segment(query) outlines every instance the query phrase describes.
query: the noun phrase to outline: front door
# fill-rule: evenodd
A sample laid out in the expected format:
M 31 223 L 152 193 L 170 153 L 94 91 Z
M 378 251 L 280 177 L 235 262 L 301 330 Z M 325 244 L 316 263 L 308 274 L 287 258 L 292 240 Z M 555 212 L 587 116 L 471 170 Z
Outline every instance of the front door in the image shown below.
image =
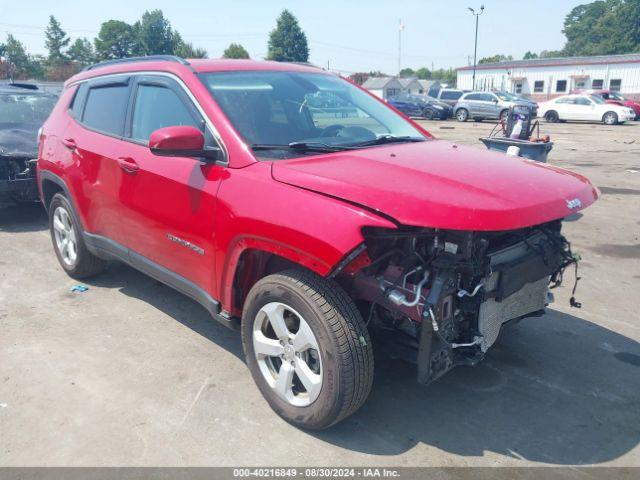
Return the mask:
M 144 75 L 136 78 L 133 88 L 134 99 L 130 109 L 125 136 L 128 140 L 120 159 L 131 167 L 121 171 L 122 181 L 120 185 L 119 200 L 123 208 L 123 217 L 120 224 L 126 245 L 132 252 L 194 283 L 207 291 L 212 291 L 214 254 L 213 249 L 215 205 L 218 186 L 224 172 L 224 167 L 203 162 L 197 158 L 156 156 L 148 149 L 148 140 L 151 133 L 159 128 L 181 125 L 191 125 L 202 130 L 209 144 L 214 145 L 213 137 L 207 129 L 203 118 L 188 95 L 176 80 L 163 75 Z M 139 257 L 132 255 L 132 262 L 141 261 Z

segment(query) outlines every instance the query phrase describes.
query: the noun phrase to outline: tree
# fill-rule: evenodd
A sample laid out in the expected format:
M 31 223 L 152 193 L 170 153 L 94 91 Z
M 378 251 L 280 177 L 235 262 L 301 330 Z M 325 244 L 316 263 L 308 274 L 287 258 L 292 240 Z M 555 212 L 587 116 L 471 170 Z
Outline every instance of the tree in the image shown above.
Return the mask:
M 178 31 L 173 31 L 173 48 L 172 54 L 176 55 L 183 58 L 208 58 L 208 54 L 205 48 L 196 47 L 190 42 L 184 42 Z
M 364 84 L 369 77 L 370 76 L 368 73 L 364 72 L 357 72 L 350 74 L 348 77 L 349 80 L 359 85 L 360 85 Z
M 450 86 L 455 86 L 457 79 L 457 71 L 451 68 L 452 69 L 443 69 L 433 70 L 431 78 L 447 84 Z
M 89 65 L 95 62 L 95 53 L 91 42 L 85 38 L 78 38 L 72 43 L 67 52 L 69 59 L 83 66 Z
M 565 19 L 563 32 L 567 38 L 567 42 L 563 51 L 564 55 L 587 55 L 620 54 L 640 51 L 640 0 L 599 0 L 591 3 L 580 5 L 572 9 Z
M 538 54 L 534 52 L 528 51 L 527 51 L 523 57 L 523 60 L 537 59 L 538 58 Z
M 12 35 L 8 33 L 6 42 L 3 46 L 3 55 L 6 59 L 8 70 L 6 73 L 9 78 L 13 78 L 24 79 L 29 77 L 30 62 L 24 45 Z
M 104 60 L 130 57 L 136 55 L 140 52 L 137 33 L 134 26 L 119 20 L 110 20 L 103 23 L 102 24 L 97 38 L 94 39 L 95 51 L 98 60 Z
M 400 69 L 399 76 L 402 78 L 416 77 L 416 73 L 412 68 L 408 68 L 408 67 L 401 70 Z
M 170 24 L 169 20 L 165 18 L 161 10 L 154 10 L 150 12 L 147 11 L 143 14 L 138 26 L 138 38 L 141 52 L 143 55 L 166 54 L 173 54 L 176 46 L 175 35 Z
M 225 50 L 223 54 L 223 58 L 234 59 L 246 59 L 250 58 L 248 51 L 240 44 L 235 43 L 231 43 Z
M 498 54 L 493 56 L 481 58 L 477 64 L 497 63 L 499 62 L 513 60 L 513 58 L 511 55 L 507 56 L 500 54 Z
M 292 13 L 285 9 L 277 19 L 277 24 L 275 29 L 271 31 L 268 43 L 268 53 L 267 58 L 270 60 L 290 62 L 308 62 L 309 52 L 306 36 L 300 27 L 296 18 Z
M 58 65 L 66 60 L 63 49 L 67 47 L 70 42 L 70 38 L 66 34 L 66 33 L 61 27 L 61 25 L 52 14 L 49 18 L 49 23 L 45 31 L 45 45 L 48 51 L 48 61 L 51 66 Z
M 544 50 L 539 54 L 539 58 L 556 58 L 560 57 L 565 56 L 564 51 L 560 50 Z
M 432 72 L 428 69 L 426 67 L 422 67 L 417 70 L 416 71 L 415 73 L 418 79 L 425 80 L 427 80 L 432 78 Z

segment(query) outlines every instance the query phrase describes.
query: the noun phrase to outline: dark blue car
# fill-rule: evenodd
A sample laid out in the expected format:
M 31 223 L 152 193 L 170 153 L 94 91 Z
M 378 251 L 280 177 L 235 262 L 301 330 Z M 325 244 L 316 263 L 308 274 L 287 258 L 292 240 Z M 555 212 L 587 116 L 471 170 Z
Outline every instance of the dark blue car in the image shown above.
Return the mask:
M 452 108 L 448 105 L 437 100 L 426 96 L 410 95 L 402 95 L 389 100 L 388 103 L 409 117 L 420 118 L 446 120 L 452 116 Z

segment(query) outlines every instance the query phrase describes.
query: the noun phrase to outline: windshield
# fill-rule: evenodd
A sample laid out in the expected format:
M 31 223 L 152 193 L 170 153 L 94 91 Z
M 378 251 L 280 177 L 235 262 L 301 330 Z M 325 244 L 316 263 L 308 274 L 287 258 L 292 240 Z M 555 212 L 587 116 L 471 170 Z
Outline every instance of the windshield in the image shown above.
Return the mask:
M 494 92 L 495 95 L 499 98 L 504 101 L 509 101 L 517 99 L 517 97 L 508 93 L 504 92 Z
M 597 104 L 604 104 L 606 103 L 604 99 L 600 96 L 596 95 L 590 95 L 589 98 L 595 102 Z
M 376 140 L 387 139 L 424 140 L 424 135 L 403 118 L 383 104 L 341 78 L 326 74 L 274 71 L 207 72 L 200 77 L 236 129 L 259 156 L 273 158 L 299 156 L 308 152 L 300 148 L 285 150 L 292 145 L 312 145 L 335 149 L 344 148 L 362 148 L 376 144 Z M 283 147 L 278 151 L 277 146 Z
M 624 101 L 628 100 L 622 95 L 614 92 L 612 92 L 609 94 L 610 98 L 611 98 L 618 101 Z
M 57 98 L 52 95 L 47 95 L 27 93 L 0 93 L 0 123 L 11 123 L 34 124 L 40 125 L 44 123 L 51 111 L 55 105 Z

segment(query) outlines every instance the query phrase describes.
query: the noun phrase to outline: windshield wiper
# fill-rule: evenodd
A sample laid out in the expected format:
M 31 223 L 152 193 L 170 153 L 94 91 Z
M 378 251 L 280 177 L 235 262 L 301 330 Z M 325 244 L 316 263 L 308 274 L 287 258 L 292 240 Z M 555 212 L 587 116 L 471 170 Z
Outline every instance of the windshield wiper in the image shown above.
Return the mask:
M 305 152 L 305 151 L 322 152 L 335 152 L 349 149 L 349 147 L 335 146 L 318 142 L 292 142 L 288 144 L 252 144 L 251 147 L 254 150 L 291 150 Z
M 426 140 L 423 138 L 407 136 L 381 135 L 383 136 L 378 137 L 375 139 L 355 144 L 348 145 L 351 147 L 362 147 L 378 145 L 382 145 L 392 143 L 398 143 L 421 142 Z

